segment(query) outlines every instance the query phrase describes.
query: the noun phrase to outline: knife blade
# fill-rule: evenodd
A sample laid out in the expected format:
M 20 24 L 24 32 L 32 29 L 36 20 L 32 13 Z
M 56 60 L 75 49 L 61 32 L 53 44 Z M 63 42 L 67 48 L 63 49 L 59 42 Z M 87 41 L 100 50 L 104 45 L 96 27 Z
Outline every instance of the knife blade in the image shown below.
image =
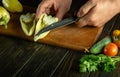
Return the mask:
M 56 28 L 62 27 L 73 23 L 79 20 L 81 18 L 77 17 L 71 17 L 67 18 L 62 20 L 63 21 L 56 22 L 50 25 L 49 25 L 38 32 L 35 36 L 37 36 L 41 34 L 50 30 L 52 30 Z

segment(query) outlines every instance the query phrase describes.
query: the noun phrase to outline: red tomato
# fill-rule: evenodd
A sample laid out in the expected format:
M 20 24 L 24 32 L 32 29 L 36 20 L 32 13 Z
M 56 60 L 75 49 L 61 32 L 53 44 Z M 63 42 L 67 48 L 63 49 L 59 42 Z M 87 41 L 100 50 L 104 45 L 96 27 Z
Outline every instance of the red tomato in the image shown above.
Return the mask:
M 118 48 L 116 44 L 114 43 L 110 43 L 106 45 L 104 49 L 104 54 L 108 56 L 116 56 L 118 53 Z

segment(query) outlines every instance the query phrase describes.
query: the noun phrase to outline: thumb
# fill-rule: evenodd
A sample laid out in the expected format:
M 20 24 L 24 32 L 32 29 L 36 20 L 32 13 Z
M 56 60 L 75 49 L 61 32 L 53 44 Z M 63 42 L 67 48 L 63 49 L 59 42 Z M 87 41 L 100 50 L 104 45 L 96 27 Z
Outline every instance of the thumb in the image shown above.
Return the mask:
M 90 0 L 80 8 L 77 14 L 78 17 L 81 17 L 87 14 L 92 8 L 96 6 L 96 3 L 91 0 Z

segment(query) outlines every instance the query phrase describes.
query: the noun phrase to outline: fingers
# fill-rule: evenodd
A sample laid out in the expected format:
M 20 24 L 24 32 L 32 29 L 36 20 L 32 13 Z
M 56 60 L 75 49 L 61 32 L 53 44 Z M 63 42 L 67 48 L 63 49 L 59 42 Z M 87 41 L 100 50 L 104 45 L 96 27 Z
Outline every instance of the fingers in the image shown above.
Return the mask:
M 95 15 L 94 8 L 93 9 L 92 8 L 90 12 L 89 12 L 84 16 L 80 18 L 80 19 L 77 23 L 79 27 L 88 26 L 96 26 L 97 27 L 98 26 L 97 21 L 97 16 Z
M 46 9 L 41 9 L 39 5 L 36 12 L 36 18 L 37 22 L 38 20 L 41 15 L 45 10 Z
M 77 27 L 83 27 L 87 25 L 88 24 L 86 20 L 85 18 L 84 20 L 84 16 L 83 18 L 79 18 L 81 19 L 77 22 L 75 23 L 79 26 Z
M 82 27 L 87 25 L 88 26 L 95 26 L 96 24 L 95 25 L 96 20 L 95 13 L 94 9 L 96 8 L 92 8 L 91 11 L 89 11 L 86 15 L 81 17 L 79 21 L 77 23 L 79 27 Z
M 94 16 L 93 18 L 94 14 L 93 16 L 93 11 L 96 5 L 96 0 L 89 0 L 87 3 L 80 8 L 77 14 L 78 17 L 80 17 L 80 20 L 77 22 L 75 23 L 78 24 L 79 27 L 83 27 L 87 25 L 90 26 L 92 26 L 94 21 Z
M 41 14 L 45 13 L 49 14 L 50 13 L 50 9 L 52 6 L 53 5 L 49 2 L 44 2 L 43 0 L 43 2 L 39 4 L 37 9 L 36 12 L 36 20 L 38 20 L 41 15 Z
M 95 0 L 94 1 L 90 0 L 88 2 L 80 8 L 77 14 L 78 17 L 81 17 L 87 14 L 96 4 Z
M 64 10 L 60 8 L 57 13 L 56 16 L 60 22 L 61 19 L 62 21 L 62 17 L 63 18 L 65 14 Z
M 78 27 L 90 26 L 99 27 L 103 25 L 103 23 L 99 23 L 105 21 L 103 20 L 104 21 L 100 20 L 100 19 L 98 15 L 96 13 L 96 9 L 94 8 L 92 9 L 90 9 L 92 10 L 85 15 L 86 16 L 81 17 L 79 21 L 75 23 L 79 26 Z

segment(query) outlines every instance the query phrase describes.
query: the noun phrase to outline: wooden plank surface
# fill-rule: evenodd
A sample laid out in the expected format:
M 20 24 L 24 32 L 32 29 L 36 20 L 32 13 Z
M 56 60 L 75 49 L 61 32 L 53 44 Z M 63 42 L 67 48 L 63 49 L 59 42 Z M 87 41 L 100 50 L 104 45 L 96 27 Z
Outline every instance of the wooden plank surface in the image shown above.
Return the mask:
M 97 39 L 101 33 L 101 32 L 103 28 L 104 27 L 95 28 L 97 27 L 87 27 L 89 26 L 80 28 L 77 26 L 80 24 L 77 24 L 73 23 L 75 24 L 70 24 L 70 25 L 55 29 L 50 32 L 47 36 L 42 39 L 41 39 L 36 42 L 43 43 L 56 46 L 72 49 L 77 50 L 84 50 L 85 48 L 89 48 Z M 21 13 L 11 13 L 11 18 L 9 23 L 8 24 L 8 29 L 5 30 L 3 26 L 0 26 L 0 34 L 12 36 L 25 39 L 33 41 L 34 36 L 33 38 L 33 36 L 30 37 L 25 35 L 22 30 L 21 27 L 20 23 L 19 18 L 21 14 L 24 14 L 28 12 L 34 8 L 31 7 L 24 7 L 25 12 Z M 31 11 L 34 12 L 34 11 L 35 10 Z
M 20 39 L 4 36 L 0 36 L 0 77 L 37 77 L 35 76 L 49 77 L 56 67 L 60 65 L 59 64 L 63 61 L 66 56 L 67 56 L 68 52 L 66 49 L 62 49 L 58 47 L 52 47 L 48 45 L 35 43 L 28 41 L 27 41 Z
M 120 72 L 120 63 L 117 63 L 116 65 L 116 69 L 113 71 L 109 73 L 106 73 L 102 71 L 95 72 L 89 73 L 81 73 L 80 74 L 78 64 L 79 66 L 79 60 L 85 53 L 80 52 L 76 52 L 76 51 L 63 48 L 55 46 L 48 45 L 40 43 L 37 43 L 13 37 L 10 36 L 0 35 L 0 77 L 120 77 L 119 70 Z M 99 40 L 108 35 L 115 29 L 120 29 L 120 15 L 118 15 L 106 24 L 98 40 Z M 120 55 L 120 51 L 119 54 L 117 55 Z
M 89 73 L 91 72 L 81 73 L 79 71 L 79 60 L 85 53 L 76 52 L 71 50 L 70 52 L 69 50 L 69 54 L 72 54 L 68 57 L 70 58 L 66 57 L 64 62 L 60 65 L 56 72 L 53 73 L 55 74 L 51 77 L 120 77 L 119 70 L 120 72 L 120 63 L 119 61 L 116 65 L 116 69 L 113 71 L 108 73 L 101 71 L 93 72 Z M 106 24 L 102 32 L 102 34 L 101 34 L 99 39 L 98 40 L 98 41 L 105 37 L 105 36 L 110 35 L 111 35 L 111 32 L 115 29 L 120 29 L 120 21 L 119 23 L 120 19 L 120 14 L 119 14 L 112 19 L 112 20 L 107 23 Z M 119 54 L 117 55 L 120 55 L 120 51 Z

